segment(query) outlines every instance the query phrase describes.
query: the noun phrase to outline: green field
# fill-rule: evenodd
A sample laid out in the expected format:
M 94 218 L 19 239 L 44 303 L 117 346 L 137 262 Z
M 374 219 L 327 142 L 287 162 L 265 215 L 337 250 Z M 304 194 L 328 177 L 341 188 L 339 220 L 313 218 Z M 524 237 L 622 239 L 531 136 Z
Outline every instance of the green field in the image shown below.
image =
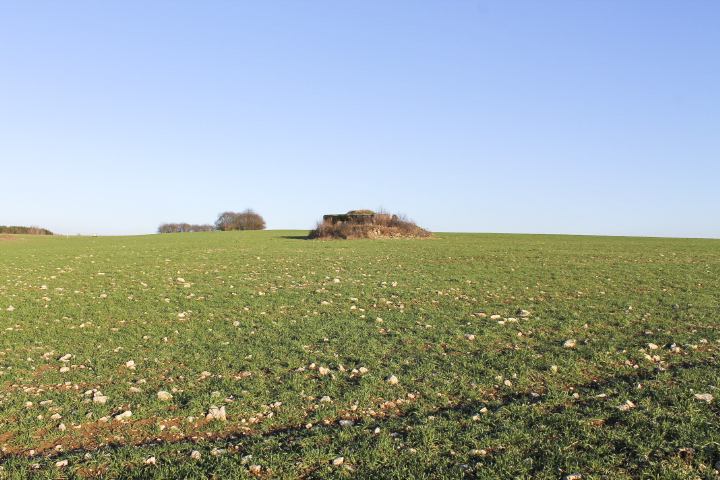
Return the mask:
M 427 240 L 311 241 L 298 231 L 192 233 L 127 237 L 14 237 L 0 242 L 0 478 L 339 478 L 396 479 L 514 478 L 559 479 L 574 473 L 589 478 L 719 478 L 714 464 L 720 460 L 720 375 L 717 358 L 720 345 L 720 244 L 719 240 L 440 233 Z M 226 419 L 207 418 L 222 408 Z

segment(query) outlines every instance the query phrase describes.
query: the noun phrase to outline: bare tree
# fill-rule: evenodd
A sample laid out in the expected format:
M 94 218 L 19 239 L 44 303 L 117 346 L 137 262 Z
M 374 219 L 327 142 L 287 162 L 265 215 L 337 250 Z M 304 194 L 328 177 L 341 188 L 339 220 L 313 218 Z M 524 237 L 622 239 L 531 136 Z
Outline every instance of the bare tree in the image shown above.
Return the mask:
M 258 214 L 251 209 L 247 209 L 240 213 L 237 220 L 238 230 L 264 230 L 266 227 L 264 219 Z
M 237 219 L 237 214 L 232 212 L 224 212 L 219 215 L 215 223 L 215 228 L 220 231 L 227 231 L 236 230 L 235 226 Z

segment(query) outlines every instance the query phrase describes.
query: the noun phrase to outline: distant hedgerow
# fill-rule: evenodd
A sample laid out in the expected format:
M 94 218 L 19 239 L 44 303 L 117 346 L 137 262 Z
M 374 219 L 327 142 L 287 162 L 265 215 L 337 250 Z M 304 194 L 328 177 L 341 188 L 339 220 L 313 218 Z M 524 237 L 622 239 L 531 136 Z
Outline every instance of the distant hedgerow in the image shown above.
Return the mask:
M 46 229 L 34 226 L 29 227 L 17 226 L 0 226 L 0 234 L 22 234 L 45 235 L 54 235 L 54 233 Z
M 164 223 L 159 226 L 157 233 L 173 233 L 196 232 L 200 232 L 215 231 L 215 226 L 207 224 L 201 225 L 193 225 L 186 223 Z
M 265 229 L 265 220 L 258 214 L 249 208 L 240 213 L 226 212 L 220 214 L 214 225 L 207 224 L 199 225 L 184 223 L 163 223 L 158 228 L 157 233 L 173 233 L 196 232 L 221 231 L 248 230 L 261 230 Z
M 215 229 L 222 231 L 249 230 L 264 230 L 266 227 L 264 219 L 258 214 L 251 209 L 247 209 L 241 213 L 227 212 L 221 213 L 215 223 Z

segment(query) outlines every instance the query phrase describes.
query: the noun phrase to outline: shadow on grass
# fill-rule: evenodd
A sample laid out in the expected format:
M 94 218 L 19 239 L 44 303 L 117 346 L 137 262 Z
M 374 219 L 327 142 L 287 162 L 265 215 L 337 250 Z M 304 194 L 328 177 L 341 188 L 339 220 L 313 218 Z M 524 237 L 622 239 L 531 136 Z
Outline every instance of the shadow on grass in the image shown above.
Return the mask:
M 309 236 L 305 235 L 306 236 L 281 236 L 280 238 L 286 239 L 297 240 L 309 240 Z
M 488 453 L 471 460 L 479 465 L 461 475 L 465 478 L 491 478 L 487 475 L 528 464 L 522 475 L 545 477 L 556 475 L 558 469 L 569 467 L 568 457 L 598 450 L 597 458 L 591 458 L 582 466 L 592 473 L 603 472 L 617 474 L 619 478 L 633 478 L 658 473 L 662 462 L 678 462 L 678 446 L 693 443 L 678 430 L 681 420 L 663 426 L 654 422 L 654 415 L 639 407 L 626 413 L 616 408 L 628 394 L 643 396 L 654 405 L 668 409 L 678 401 L 671 397 L 659 399 L 636 387 L 637 383 L 656 380 L 659 372 L 652 370 L 642 370 L 573 385 L 580 398 L 560 399 L 557 393 L 541 388 L 537 391 L 495 392 L 485 396 L 485 401 L 469 399 L 448 405 L 422 408 L 422 404 L 412 404 L 370 417 L 360 413 L 341 416 L 354 422 L 353 428 L 341 426 L 338 419 L 307 429 L 304 424 L 271 426 L 266 432 L 229 428 L 200 439 L 200 435 L 177 438 L 146 438 L 140 442 L 112 443 L 99 449 L 76 449 L 71 452 L 45 454 L 45 458 L 55 460 L 88 451 L 111 452 L 146 448 L 145 456 L 161 453 L 175 459 L 173 466 L 165 465 L 164 474 L 210 478 L 223 471 L 231 478 L 248 478 L 245 455 L 281 456 L 296 460 L 318 454 L 301 467 L 288 466 L 287 478 L 336 478 L 341 473 L 327 471 L 329 458 L 350 444 L 350 453 L 365 460 L 354 465 L 356 478 L 398 479 L 404 474 L 396 470 L 411 457 L 386 458 L 382 466 L 367 455 L 367 449 L 378 452 L 383 448 L 400 452 L 404 443 L 422 448 L 423 430 L 435 432 L 436 438 L 428 436 L 434 455 L 425 463 L 412 463 L 413 473 L 404 472 L 406 478 L 451 478 L 459 473 L 453 465 L 471 461 L 466 452 L 453 460 L 451 451 L 457 447 L 453 438 L 463 438 L 460 443 L 480 439 Z M 703 446 L 696 444 L 692 454 L 699 458 L 682 460 L 688 464 L 702 465 L 718 455 L 718 443 L 707 437 Z M 714 360 L 670 365 L 664 375 L 672 376 L 688 370 L 714 368 Z M 134 469 L 124 472 L 124 478 L 149 478 L 153 467 L 135 465 Z M 655 430 L 656 440 L 640 441 L 635 432 Z M 189 460 L 189 451 L 196 448 L 202 451 L 202 461 Z M 389 435 L 398 443 L 383 447 L 382 437 Z M 219 446 L 226 455 L 215 455 L 210 450 Z M 385 435 L 373 433 L 378 426 Z M 596 396 L 609 389 L 614 393 Z M 588 421 L 593 428 L 582 428 Z M 486 408 L 486 414 L 476 418 Z M 280 463 L 268 467 L 280 468 Z

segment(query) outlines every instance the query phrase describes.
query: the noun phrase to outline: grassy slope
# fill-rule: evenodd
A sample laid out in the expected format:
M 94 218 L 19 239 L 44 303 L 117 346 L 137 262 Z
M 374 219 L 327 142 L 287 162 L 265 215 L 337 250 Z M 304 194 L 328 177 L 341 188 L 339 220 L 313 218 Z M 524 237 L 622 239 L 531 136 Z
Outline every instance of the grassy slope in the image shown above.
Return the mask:
M 22 478 L 32 471 L 37 477 L 253 478 L 249 464 L 262 466 L 259 476 L 283 478 L 556 478 L 576 471 L 589 478 L 713 478 L 713 465 L 720 457 L 717 405 L 694 399 L 697 392 L 720 397 L 717 367 L 720 240 L 511 235 L 439 234 L 432 240 L 306 241 L 302 232 L 259 232 L 220 232 L 130 237 L 40 237 L 0 243 L 0 441 L 4 476 Z M 210 405 L 226 406 L 228 422 L 204 420 Z M 91 401 L 94 389 L 109 397 L 106 404 Z M 133 415 L 122 422 L 111 417 L 128 409 Z M 174 394 L 168 402 L 156 398 L 160 389 Z M 573 350 L 561 346 L 570 337 L 579 341 Z M 396 386 L 384 381 L 391 373 L 400 380 Z M 636 406 L 625 411 L 616 408 L 629 400 Z M 201 452 L 201 460 L 190 459 L 192 449 Z M 340 426 L 342 419 L 353 420 L 353 427 Z M 324 376 L 312 364 L 331 369 Z M 57 360 L 71 353 L 69 363 Z M 153 455 L 157 465 L 144 464 Z

